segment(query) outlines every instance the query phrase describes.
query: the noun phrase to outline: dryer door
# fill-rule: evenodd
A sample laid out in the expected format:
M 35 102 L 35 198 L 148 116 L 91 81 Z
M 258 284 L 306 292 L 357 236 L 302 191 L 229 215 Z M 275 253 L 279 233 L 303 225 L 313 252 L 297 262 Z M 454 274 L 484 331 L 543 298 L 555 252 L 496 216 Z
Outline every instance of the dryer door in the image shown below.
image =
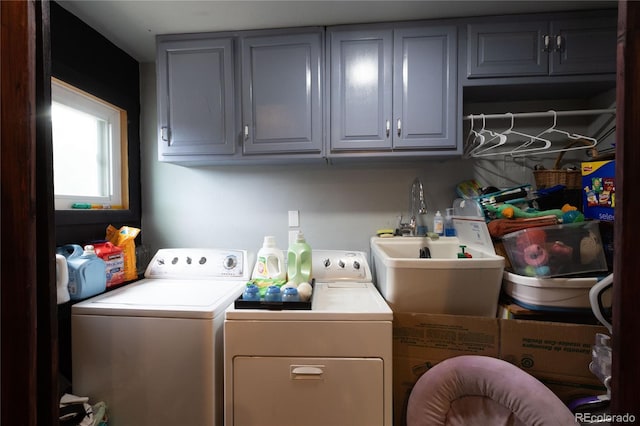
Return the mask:
M 248 426 L 252 425 L 271 426 L 299 425 L 314 426 L 339 425 L 384 425 L 384 411 L 383 360 L 376 358 L 306 358 L 284 357 L 236 357 L 233 361 L 233 413 L 234 425 Z

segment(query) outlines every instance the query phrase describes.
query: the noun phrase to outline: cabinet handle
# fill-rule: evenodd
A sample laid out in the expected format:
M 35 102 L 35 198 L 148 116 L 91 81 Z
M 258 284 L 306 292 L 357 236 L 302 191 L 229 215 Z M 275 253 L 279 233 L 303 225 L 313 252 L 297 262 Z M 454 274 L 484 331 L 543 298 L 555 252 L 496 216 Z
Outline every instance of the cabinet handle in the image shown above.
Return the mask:
M 561 34 L 556 36 L 555 51 L 560 52 L 562 51 L 562 46 L 563 48 L 562 42 L 562 38 Z
M 401 119 L 397 119 L 397 135 L 400 136 L 401 136 Z
M 244 140 L 247 140 L 249 136 L 249 129 L 248 125 L 245 125 L 244 128 Z
M 169 142 L 169 130 L 167 126 L 162 126 L 161 129 L 161 139 L 164 141 Z
M 390 120 L 386 120 L 386 137 L 388 138 L 390 134 Z
M 543 48 L 543 52 L 549 53 L 550 51 L 550 36 L 548 35 L 544 35 L 543 38 L 543 42 L 544 46 Z

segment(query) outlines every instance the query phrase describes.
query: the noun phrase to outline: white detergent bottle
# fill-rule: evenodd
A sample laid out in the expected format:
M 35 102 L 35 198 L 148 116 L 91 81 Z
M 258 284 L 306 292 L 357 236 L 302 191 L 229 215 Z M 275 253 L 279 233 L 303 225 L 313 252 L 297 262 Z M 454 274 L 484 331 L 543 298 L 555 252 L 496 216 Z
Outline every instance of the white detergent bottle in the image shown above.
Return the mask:
M 275 237 L 271 236 L 264 236 L 263 247 L 258 252 L 255 266 L 252 275 L 252 279 L 286 279 L 286 274 L 284 258 L 284 253 L 276 247 Z
M 312 270 L 312 251 L 310 247 L 307 243 L 302 232 L 298 231 L 296 241 L 289 246 L 287 257 L 287 263 L 288 281 L 297 285 L 304 282 L 310 282 Z

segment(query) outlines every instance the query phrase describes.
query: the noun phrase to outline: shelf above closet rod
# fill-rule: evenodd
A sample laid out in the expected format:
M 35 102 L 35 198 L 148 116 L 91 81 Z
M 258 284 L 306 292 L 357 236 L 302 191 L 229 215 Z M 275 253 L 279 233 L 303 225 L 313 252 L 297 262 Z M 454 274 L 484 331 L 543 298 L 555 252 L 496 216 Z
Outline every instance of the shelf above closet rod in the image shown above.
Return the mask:
M 465 116 L 463 120 L 478 119 L 488 119 L 511 118 L 513 115 L 513 118 L 541 118 L 553 116 L 555 111 L 556 117 L 569 116 L 595 115 L 616 114 L 616 109 L 592 109 L 588 110 L 576 110 L 554 111 L 519 113 L 481 114 L 473 114 Z

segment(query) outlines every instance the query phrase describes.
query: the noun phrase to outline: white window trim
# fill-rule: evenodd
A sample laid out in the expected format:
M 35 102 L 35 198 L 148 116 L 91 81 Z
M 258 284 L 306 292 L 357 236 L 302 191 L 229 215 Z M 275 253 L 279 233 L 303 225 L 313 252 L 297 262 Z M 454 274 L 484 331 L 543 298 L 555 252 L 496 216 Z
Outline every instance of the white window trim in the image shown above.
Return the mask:
M 83 196 L 59 194 L 55 193 L 55 210 L 64 210 L 71 209 L 73 203 L 84 203 L 126 208 L 127 202 L 123 198 L 122 188 L 126 180 L 122 173 L 122 154 L 123 148 L 121 120 L 122 110 L 104 101 L 52 77 L 52 101 L 89 113 L 106 121 L 110 139 L 109 147 L 110 155 L 107 156 L 111 164 L 108 165 L 108 195 L 103 197 L 95 196 Z M 78 172 L 82 173 L 83 168 L 79 165 Z

